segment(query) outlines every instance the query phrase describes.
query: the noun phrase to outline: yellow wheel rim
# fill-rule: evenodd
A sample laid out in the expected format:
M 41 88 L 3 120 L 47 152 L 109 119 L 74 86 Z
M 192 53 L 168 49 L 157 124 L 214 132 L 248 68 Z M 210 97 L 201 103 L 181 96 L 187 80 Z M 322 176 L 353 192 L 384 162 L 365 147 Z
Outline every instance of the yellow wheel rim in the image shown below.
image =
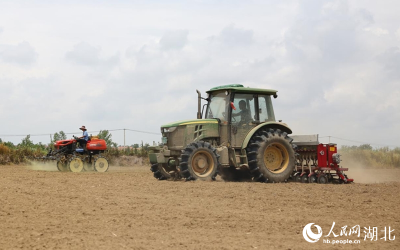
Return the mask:
M 109 165 L 107 159 L 103 158 L 97 158 L 95 162 L 94 167 L 97 172 L 106 172 L 108 169 Z
M 194 154 L 192 158 L 191 165 L 194 172 L 197 176 L 202 177 L 207 177 L 214 170 L 215 166 L 215 164 L 212 156 L 209 152 L 205 151 L 199 151 Z
M 287 169 L 289 164 L 289 153 L 287 149 L 281 144 L 277 143 L 273 143 L 267 147 L 264 152 L 264 163 L 266 167 L 270 172 L 275 173 L 281 173 Z
M 81 159 L 79 158 L 75 158 L 70 161 L 69 166 L 71 172 L 81 172 L 83 169 L 83 163 Z

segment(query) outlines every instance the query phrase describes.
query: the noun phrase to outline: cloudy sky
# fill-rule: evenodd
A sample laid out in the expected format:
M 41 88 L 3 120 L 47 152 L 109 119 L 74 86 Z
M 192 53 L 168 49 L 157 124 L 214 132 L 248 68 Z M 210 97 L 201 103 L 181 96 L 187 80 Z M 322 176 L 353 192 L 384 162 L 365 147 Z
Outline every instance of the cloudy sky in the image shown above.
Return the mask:
M 399 1 L 345 0 L 324 1 L 320 0 L 301 1 L 227 0 L 202 0 L 182 1 L 176 0 L 88 1 L 36 1 L 0 0 L 0 139 L 19 143 L 23 137 L 9 135 L 43 134 L 47 136 L 31 136 L 34 142 L 49 143 L 49 134 L 62 130 L 66 132 L 78 132 L 81 125 L 85 125 L 89 132 L 124 128 L 158 133 L 160 125 L 172 121 L 196 117 L 197 99 L 195 90 L 199 89 L 202 93 L 214 86 L 234 83 L 252 87 L 277 89 L 279 97 L 274 100 L 276 118 L 285 121 L 296 134 L 317 134 L 321 136 L 335 136 L 330 140 L 342 145 L 356 145 L 368 143 L 374 146 L 400 146 L 400 5 Z M 160 141 L 160 135 L 126 131 L 126 144 Z M 113 140 L 123 145 L 123 131 L 114 131 Z M 328 137 L 320 139 L 328 143 Z

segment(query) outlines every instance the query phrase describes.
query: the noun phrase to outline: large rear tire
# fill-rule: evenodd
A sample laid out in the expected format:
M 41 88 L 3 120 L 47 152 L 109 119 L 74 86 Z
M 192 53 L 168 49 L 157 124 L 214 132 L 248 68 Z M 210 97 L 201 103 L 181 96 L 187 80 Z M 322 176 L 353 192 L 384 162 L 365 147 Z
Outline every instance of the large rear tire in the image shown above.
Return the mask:
M 284 132 L 278 129 L 270 129 L 266 130 L 260 130 L 252 137 L 246 150 L 249 164 L 249 168 L 255 181 L 264 182 L 285 182 L 293 172 L 295 165 L 295 155 L 292 144 L 292 139 Z
M 188 180 L 196 180 L 196 179 L 208 181 L 215 180 L 216 175 L 218 174 L 219 165 L 219 156 L 216 152 L 216 148 L 212 147 L 210 143 L 202 141 L 190 143 L 182 152 L 179 167 L 181 176 Z

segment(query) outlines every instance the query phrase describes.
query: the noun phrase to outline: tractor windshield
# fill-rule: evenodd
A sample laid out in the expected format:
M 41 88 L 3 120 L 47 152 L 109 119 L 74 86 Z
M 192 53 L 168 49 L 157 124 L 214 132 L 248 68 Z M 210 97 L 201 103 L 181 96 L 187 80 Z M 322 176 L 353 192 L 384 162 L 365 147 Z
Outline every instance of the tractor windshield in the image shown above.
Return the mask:
M 218 92 L 220 93 L 211 94 L 209 98 L 210 98 L 206 114 L 206 119 L 214 118 L 218 118 L 222 121 L 226 121 L 227 120 L 226 116 L 228 112 L 227 111 L 229 101 L 228 100 L 229 95 L 228 95 L 224 92 Z
M 275 119 L 273 107 L 270 95 L 259 95 L 258 98 L 258 102 L 259 108 L 258 113 L 260 123 L 265 122 L 275 121 Z

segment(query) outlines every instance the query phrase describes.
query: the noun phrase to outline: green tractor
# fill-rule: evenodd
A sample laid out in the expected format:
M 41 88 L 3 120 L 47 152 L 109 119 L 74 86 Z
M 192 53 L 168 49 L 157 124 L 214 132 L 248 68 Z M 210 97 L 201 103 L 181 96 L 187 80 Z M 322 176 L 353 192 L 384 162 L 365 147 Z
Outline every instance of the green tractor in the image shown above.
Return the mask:
M 239 181 L 244 180 L 251 180 L 261 182 L 286 182 L 293 172 L 295 165 L 295 154 L 293 149 L 292 140 L 288 135 L 292 133 L 291 129 L 284 123 L 275 120 L 272 99 L 277 97 L 277 91 L 268 89 L 248 88 L 238 84 L 215 87 L 207 91 L 208 97 L 203 99 L 198 89 L 198 106 L 197 119 L 174 122 L 161 126 L 162 140 L 162 145 L 150 147 L 149 159 L 154 177 L 160 180 L 172 179 L 201 180 L 214 180 L 218 174 L 225 180 Z M 208 101 L 201 109 L 201 99 Z

